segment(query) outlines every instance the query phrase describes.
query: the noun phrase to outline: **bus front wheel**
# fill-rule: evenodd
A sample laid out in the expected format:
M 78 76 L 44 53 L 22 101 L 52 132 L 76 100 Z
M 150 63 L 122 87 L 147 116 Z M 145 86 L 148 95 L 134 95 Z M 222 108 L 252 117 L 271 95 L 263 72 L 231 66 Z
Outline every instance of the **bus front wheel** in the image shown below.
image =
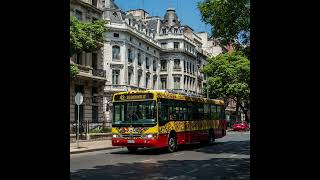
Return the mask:
M 171 134 L 168 140 L 168 152 L 171 152 L 169 153 L 176 151 L 177 147 L 177 140 L 175 135 Z
M 128 151 L 131 153 L 133 153 L 137 151 L 139 149 L 136 147 L 127 147 Z

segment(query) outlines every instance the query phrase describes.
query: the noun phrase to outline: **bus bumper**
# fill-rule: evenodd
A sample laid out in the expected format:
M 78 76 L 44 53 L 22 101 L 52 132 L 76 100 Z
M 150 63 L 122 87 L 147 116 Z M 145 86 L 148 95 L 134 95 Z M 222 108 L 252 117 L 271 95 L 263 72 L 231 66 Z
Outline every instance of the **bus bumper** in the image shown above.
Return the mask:
M 166 145 L 165 143 L 158 139 L 130 139 L 116 138 L 112 138 L 112 146 L 118 146 L 135 147 L 165 147 Z

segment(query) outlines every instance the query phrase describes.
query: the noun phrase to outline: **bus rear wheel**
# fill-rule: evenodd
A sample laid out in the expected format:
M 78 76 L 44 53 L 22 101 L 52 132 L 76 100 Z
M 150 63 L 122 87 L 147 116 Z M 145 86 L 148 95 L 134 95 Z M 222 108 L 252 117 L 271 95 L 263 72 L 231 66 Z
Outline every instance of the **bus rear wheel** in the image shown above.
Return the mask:
M 139 149 L 136 147 L 127 147 L 128 151 L 131 153 L 133 153 L 137 151 Z
M 167 147 L 169 153 L 175 152 L 177 149 L 177 140 L 175 135 L 170 135 L 168 141 L 168 149 Z

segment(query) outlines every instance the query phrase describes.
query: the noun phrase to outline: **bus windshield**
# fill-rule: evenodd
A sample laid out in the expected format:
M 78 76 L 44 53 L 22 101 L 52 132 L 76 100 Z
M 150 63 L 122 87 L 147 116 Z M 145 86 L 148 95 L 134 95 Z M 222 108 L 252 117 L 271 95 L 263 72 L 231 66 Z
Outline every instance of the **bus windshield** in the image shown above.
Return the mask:
M 128 102 L 114 102 L 113 124 L 114 125 L 143 125 L 141 126 L 148 125 L 154 125 L 156 124 L 155 115 L 155 101 L 132 101 Z

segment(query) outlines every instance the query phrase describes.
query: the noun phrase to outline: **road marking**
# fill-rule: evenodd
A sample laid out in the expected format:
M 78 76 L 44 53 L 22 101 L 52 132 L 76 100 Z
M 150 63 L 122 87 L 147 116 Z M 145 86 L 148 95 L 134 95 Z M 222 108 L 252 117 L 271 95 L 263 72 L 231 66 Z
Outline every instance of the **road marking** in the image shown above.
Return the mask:
M 174 156 L 176 156 L 184 154 L 185 153 L 177 153 L 179 154 L 174 154 Z
M 234 154 L 234 155 L 229 156 L 229 157 L 233 157 L 238 156 Z

